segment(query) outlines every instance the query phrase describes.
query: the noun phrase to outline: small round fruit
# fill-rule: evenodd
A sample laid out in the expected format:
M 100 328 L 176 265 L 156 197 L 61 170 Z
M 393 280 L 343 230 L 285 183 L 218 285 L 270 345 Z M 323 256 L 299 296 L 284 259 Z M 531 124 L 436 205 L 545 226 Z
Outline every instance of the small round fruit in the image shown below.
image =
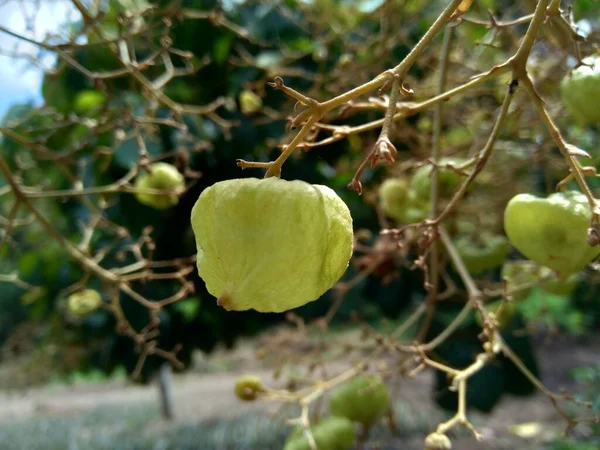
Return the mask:
M 566 108 L 575 119 L 583 125 L 596 122 L 600 122 L 600 108 L 597 106 L 600 102 L 600 56 L 591 56 L 583 59 L 583 65 L 572 71 L 570 75 L 565 76 L 561 83 L 561 96 Z
M 431 177 L 432 165 L 424 165 L 415 171 L 410 183 L 410 187 L 417 197 L 427 200 L 430 198 L 431 190 Z M 441 197 L 450 197 L 459 183 L 460 179 L 460 175 L 453 169 L 446 167 L 438 167 L 439 192 Z M 461 159 L 455 158 L 442 158 L 439 164 L 451 164 L 456 166 L 465 162 Z
M 452 450 L 452 444 L 449 438 L 444 434 L 435 432 L 428 435 L 425 440 L 425 450 Z
M 395 178 L 391 178 L 385 180 L 380 186 L 378 193 L 381 207 L 384 213 L 398 222 L 402 222 L 404 219 L 408 201 L 408 189 L 406 180 Z
M 380 376 L 376 375 L 360 375 L 337 387 L 332 393 L 330 399 L 330 411 L 335 416 L 345 417 L 351 420 L 368 426 L 372 425 L 385 411 L 388 408 L 390 401 L 389 391 Z
M 240 94 L 239 99 L 241 112 L 246 115 L 250 115 L 255 113 L 261 109 L 263 105 L 262 99 L 257 94 L 250 90 L 243 90 Z
M 476 242 L 472 237 L 465 235 L 458 237 L 455 241 L 456 248 L 462 259 L 468 271 L 473 275 L 478 275 L 488 270 L 493 269 L 502 265 L 509 251 L 509 242 L 504 236 L 487 233 L 483 233 L 479 238 L 480 242 Z
M 586 197 L 578 191 L 570 191 L 562 193 L 555 193 L 545 198 L 541 198 L 528 194 L 518 194 L 510 200 L 505 210 L 504 217 L 504 225 L 505 231 L 513 246 L 526 257 L 542 266 L 546 266 L 559 273 L 559 276 L 566 277 L 581 270 L 600 254 L 600 246 L 591 247 L 587 242 L 587 233 L 591 220 L 591 211 Z
M 102 106 L 106 101 L 106 95 L 104 92 L 97 90 L 85 90 L 80 92 L 75 99 L 74 106 L 74 110 L 78 113 L 82 114 L 96 109 Z
M 354 425 L 350 420 L 342 417 L 327 417 L 317 424 L 310 426 L 311 432 L 319 450 L 350 450 L 354 441 L 356 432 Z M 308 438 L 304 433 L 302 427 L 298 427 L 288 438 L 285 443 L 284 450 L 312 450 Z
M 336 283 L 346 271 L 353 249 L 352 219 L 348 207 L 334 191 L 326 186 L 312 185 L 302 181 L 288 181 L 272 177 L 266 179 L 246 178 L 219 182 L 204 190 L 192 209 L 191 222 L 196 241 L 198 273 L 205 282 L 208 290 L 225 309 L 239 311 L 251 309 L 261 312 L 283 312 L 316 300 Z
M 539 278 L 538 272 L 539 266 L 529 261 L 508 261 L 504 263 L 501 274 L 502 278 L 507 278 L 507 288 L 511 295 L 514 301 L 518 301 L 527 297 L 531 292 L 533 285 L 527 288 L 512 292 L 515 288 L 523 285 L 535 283 Z
M 85 289 L 80 291 L 79 291 L 72 294 L 68 297 L 67 302 L 68 309 L 71 314 L 78 316 L 84 316 L 93 312 L 101 306 L 102 302 L 100 294 L 96 291 L 92 289 Z
M 549 293 L 562 296 L 570 295 L 577 287 L 579 280 L 579 274 L 573 274 L 565 278 L 561 278 L 556 276 L 546 279 L 540 283 L 540 288 Z M 552 270 L 545 267 L 541 268 L 540 275 L 543 279 L 552 276 Z
M 259 377 L 247 375 L 239 378 L 236 383 L 234 391 L 236 395 L 240 400 L 245 401 L 251 401 L 255 400 L 260 393 L 265 392 L 265 389 Z
M 184 177 L 173 165 L 162 162 L 158 162 L 150 165 L 150 172 L 144 172 L 138 175 L 135 184 L 135 188 L 146 189 L 152 189 L 169 191 L 169 193 L 161 194 L 136 193 L 136 197 L 140 203 L 156 209 L 162 210 L 170 208 L 176 205 L 179 200 L 179 194 L 185 189 L 185 181 Z
M 417 223 L 422 221 L 426 219 L 429 215 L 431 207 L 430 201 L 417 197 L 413 191 L 410 191 L 408 195 L 408 200 L 407 207 L 404 214 L 403 222 L 408 224 L 413 223 Z

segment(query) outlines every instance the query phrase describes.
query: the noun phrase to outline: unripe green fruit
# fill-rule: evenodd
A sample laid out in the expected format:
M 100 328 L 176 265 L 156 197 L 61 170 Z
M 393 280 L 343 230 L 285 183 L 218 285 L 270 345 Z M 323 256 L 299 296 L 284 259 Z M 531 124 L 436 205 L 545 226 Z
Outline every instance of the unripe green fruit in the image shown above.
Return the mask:
M 243 114 L 248 115 L 252 114 L 258 111 L 262 108 L 263 103 L 261 98 L 257 94 L 252 91 L 248 90 L 243 90 L 240 94 L 239 98 L 240 104 L 240 109 Z
M 560 276 L 565 277 L 581 270 L 600 254 L 600 246 L 591 247 L 587 242 L 587 230 L 590 226 L 591 218 L 591 212 L 586 196 L 576 191 L 570 191 L 563 193 L 554 193 L 544 199 L 528 194 L 520 194 L 512 198 L 507 205 L 504 215 L 504 226 L 506 234 L 515 248 L 532 261 L 558 272 Z
M 310 427 L 311 432 L 319 450 L 350 450 L 354 441 L 356 432 L 355 428 L 351 421 L 342 417 L 327 417 L 317 424 Z M 308 438 L 304 435 L 302 427 L 298 427 L 288 438 L 285 443 L 284 450 L 312 450 Z
M 583 59 L 585 64 L 572 71 L 570 75 L 565 76 L 561 83 L 561 96 L 567 110 L 583 125 L 596 122 L 600 122 L 600 108 L 597 107 L 600 102 L 600 56 L 591 56 Z
M 106 95 L 104 92 L 97 90 L 85 90 L 80 92 L 75 99 L 74 108 L 77 113 L 85 113 L 100 107 L 106 102 Z
M 236 395 L 240 400 L 245 401 L 250 401 L 255 400 L 260 393 L 265 392 L 265 389 L 259 377 L 246 375 L 239 378 L 236 383 L 234 391 Z
M 333 415 L 347 418 L 368 426 L 373 424 L 388 407 L 390 400 L 389 391 L 381 378 L 377 375 L 360 375 L 345 383 L 336 388 L 332 393 L 330 399 L 330 410 Z
M 97 291 L 90 289 L 85 289 L 80 291 L 79 291 L 72 294 L 68 297 L 67 302 L 68 309 L 71 314 L 78 316 L 84 316 L 96 310 L 101 306 L 102 302 L 101 296 Z
M 403 222 L 408 224 L 413 223 L 417 223 L 422 221 L 428 217 L 430 212 L 431 206 L 431 202 L 428 200 L 420 198 L 412 191 L 410 191 L 408 197 L 408 201 L 406 209 L 404 215 Z
M 472 237 L 465 235 L 458 237 L 455 241 L 455 246 L 463 261 L 468 271 L 473 275 L 478 275 L 488 270 L 493 269 L 502 265 L 509 251 L 509 242 L 504 236 L 487 233 L 483 233 L 481 237 L 481 243 L 475 242 Z
M 421 222 L 428 217 L 429 212 L 425 209 L 410 206 L 405 213 L 405 218 L 404 222 L 408 224 Z
M 449 438 L 444 434 L 435 432 L 428 435 L 425 440 L 425 450 L 452 450 L 452 444 Z
M 308 184 L 302 181 L 287 181 L 274 177 L 265 179 L 247 178 L 219 182 L 203 191 L 192 210 L 191 223 L 196 240 L 198 273 L 205 282 L 208 290 L 225 309 L 238 311 L 252 309 L 262 312 L 283 312 L 300 306 L 317 299 L 335 284 L 347 269 L 353 248 L 352 219 L 348 207 L 333 190 L 325 186 Z
M 135 195 L 139 202 L 156 209 L 162 210 L 170 208 L 176 205 L 179 200 L 179 194 L 185 189 L 185 181 L 184 177 L 172 164 L 161 162 L 150 165 L 151 173 L 147 172 L 140 173 L 137 178 L 135 184 L 136 188 L 171 191 L 170 193 L 160 194 L 136 193 Z
M 563 296 L 571 294 L 577 287 L 579 280 L 578 274 L 573 274 L 565 278 L 553 277 L 545 280 L 540 283 L 540 288 L 549 293 Z M 540 275 L 543 279 L 552 275 L 552 271 L 545 267 L 540 270 Z
M 380 185 L 379 192 L 379 196 L 381 207 L 384 213 L 398 222 L 403 222 L 408 202 L 408 190 L 407 183 L 404 179 L 391 178 L 386 180 Z
M 431 189 L 431 172 L 433 168 L 431 165 L 425 165 L 416 170 L 410 182 L 410 187 L 417 197 L 427 200 L 430 199 Z M 439 192 L 441 197 L 450 197 L 459 183 L 460 179 L 460 175 L 453 169 L 446 167 L 438 167 L 438 180 Z M 450 164 L 457 166 L 465 162 L 461 159 L 455 158 L 442 158 L 439 164 Z
M 514 301 L 518 301 L 527 297 L 530 293 L 533 286 L 514 292 L 510 292 L 516 287 L 536 282 L 539 278 L 538 271 L 538 266 L 529 261 L 508 261 L 504 263 L 501 274 L 502 278 L 507 278 L 507 289 L 511 294 Z

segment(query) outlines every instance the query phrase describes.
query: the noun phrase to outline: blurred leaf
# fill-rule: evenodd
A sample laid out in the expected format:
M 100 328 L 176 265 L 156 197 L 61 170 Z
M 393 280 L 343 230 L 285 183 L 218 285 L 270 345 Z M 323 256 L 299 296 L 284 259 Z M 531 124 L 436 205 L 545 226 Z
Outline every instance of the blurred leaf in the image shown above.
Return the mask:
M 227 34 L 217 39 L 214 43 L 212 53 L 214 60 L 217 64 L 223 64 L 228 58 L 234 38 L 233 34 Z
M 542 322 L 549 326 L 562 328 L 571 333 L 578 334 L 582 333 L 585 329 L 585 318 L 581 312 L 574 309 L 571 305 L 569 296 L 563 296 L 553 295 L 538 288 L 533 288 L 529 296 L 516 305 L 526 320 L 536 322 Z
M 22 255 L 19 260 L 18 266 L 19 270 L 20 277 L 27 278 L 31 276 L 35 270 L 38 259 L 38 255 L 35 251 L 31 251 Z
M 196 297 L 192 297 L 187 299 L 179 301 L 173 304 L 173 309 L 181 314 L 187 322 L 191 322 L 197 315 L 201 305 L 200 299 Z

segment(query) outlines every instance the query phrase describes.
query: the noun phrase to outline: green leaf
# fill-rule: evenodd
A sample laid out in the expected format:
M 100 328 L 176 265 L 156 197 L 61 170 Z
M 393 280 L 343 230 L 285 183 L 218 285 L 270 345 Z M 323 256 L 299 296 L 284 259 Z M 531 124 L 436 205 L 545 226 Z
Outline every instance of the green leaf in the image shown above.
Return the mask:
M 214 61 L 219 65 L 224 63 L 228 58 L 231 48 L 233 41 L 233 34 L 228 34 L 221 37 L 214 42 L 212 52 Z
M 187 322 L 191 322 L 196 316 L 200 308 L 201 304 L 201 300 L 196 297 L 192 297 L 185 300 L 181 300 L 173 304 L 173 309 L 182 315 Z
M 526 320 L 541 322 L 551 327 L 559 327 L 571 333 L 576 334 L 582 333 L 585 329 L 586 323 L 584 315 L 579 311 L 575 310 L 571 305 L 569 296 L 560 296 L 550 294 L 538 288 L 533 289 L 528 297 L 517 304 L 519 310 Z

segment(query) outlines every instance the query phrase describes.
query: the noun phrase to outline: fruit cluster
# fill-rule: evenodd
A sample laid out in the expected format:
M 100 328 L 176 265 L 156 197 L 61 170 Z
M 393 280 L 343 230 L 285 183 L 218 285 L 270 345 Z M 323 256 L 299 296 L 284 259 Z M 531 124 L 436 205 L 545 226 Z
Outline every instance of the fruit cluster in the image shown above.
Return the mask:
M 417 169 L 409 180 L 405 178 L 389 178 L 380 185 L 378 195 L 381 209 L 387 216 L 392 218 L 399 223 L 410 223 L 422 221 L 428 216 L 431 203 L 431 174 L 433 169 L 431 165 L 426 165 Z M 441 198 L 449 198 L 458 186 L 460 180 L 460 176 L 456 169 L 466 161 L 458 158 L 443 158 L 438 169 L 439 191 Z
M 355 436 L 355 422 L 368 428 L 373 425 L 389 406 L 390 398 L 388 390 L 382 379 L 377 375 L 360 375 L 337 387 L 331 394 L 329 407 L 331 415 L 320 422 L 311 429 L 315 441 L 320 450 L 349 450 L 352 446 Z M 298 427 L 288 438 L 284 450 L 310 450 L 308 437 L 302 433 L 302 428 Z

